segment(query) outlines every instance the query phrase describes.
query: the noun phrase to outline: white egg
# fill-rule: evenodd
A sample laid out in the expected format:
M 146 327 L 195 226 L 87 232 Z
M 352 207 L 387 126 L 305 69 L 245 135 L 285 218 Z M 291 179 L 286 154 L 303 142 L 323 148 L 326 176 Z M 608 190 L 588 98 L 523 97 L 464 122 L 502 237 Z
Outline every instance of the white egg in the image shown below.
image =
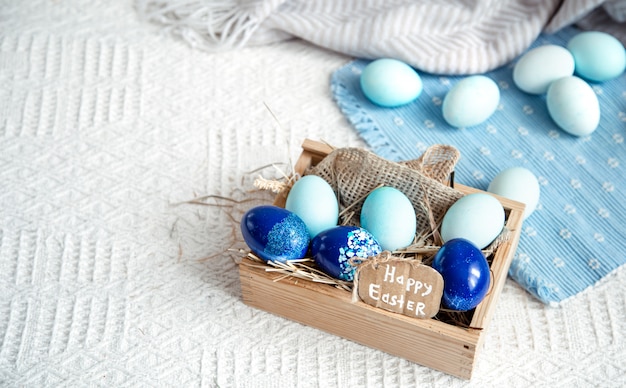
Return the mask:
M 521 56 L 515 65 L 513 71 L 513 80 L 517 87 L 526 93 L 535 94 L 545 94 L 552 82 L 560 78 L 573 75 L 575 66 L 574 58 L 570 52 L 563 47 L 556 45 L 545 45 L 530 50 Z
M 313 238 L 322 231 L 337 225 L 338 221 L 338 202 L 335 194 L 331 186 L 321 177 L 314 175 L 306 175 L 295 182 L 287 197 L 285 208 L 299 216 L 304 222 L 307 227 L 310 237 Z
M 500 93 L 498 87 L 495 82 L 486 76 L 478 75 L 467 77 L 463 79 L 450 89 L 444 98 L 442 106 L 442 111 L 445 121 L 452 126 L 460 128 L 475 126 L 485 121 L 494 113 L 498 106 L 500 99 Z
M 452 205 L 446 212 L 442 221 L 441 228 L 441 236 L 444 242 L 457 238 L 463 238 L 470 241 L 480 249 L 484 248 L 492 242 L 501 232 L 504 226 L 505 216 L 504 209 L 500 202 L 490 194 L 482 193 L 474 193 L 463 196 Z
M 571 76 L 562 78 L 552 83 L 549 88 L 546 97 L 548 111 L 551 117 L 556 124 L 565 131 L 575 136 L 585 136 L 590 134 L 596 130 L 600 120 L 600 109 L 597 97 L 591 86 L 581 79 L 575 76 Z
M 372 234 L 381 246 L 383 250 L 394 251 L 401 248 L 404 248 L 413 243 L 416 231 L 416 215 L 413 206 L 408 198 L 400 191 L 392 187 L 380 187 L 371 192 L 367 197 L 362 207 L 360 215 L 361 226 Z
M 536 208 L 540 197 L 540 187 L 537 179 L 531 171 L 522 167 L 512 167 L 499 172 L 490 183 L 487 191 L 515 201 L 521 202 L 525 204 L 524 219 L 531 215 Z

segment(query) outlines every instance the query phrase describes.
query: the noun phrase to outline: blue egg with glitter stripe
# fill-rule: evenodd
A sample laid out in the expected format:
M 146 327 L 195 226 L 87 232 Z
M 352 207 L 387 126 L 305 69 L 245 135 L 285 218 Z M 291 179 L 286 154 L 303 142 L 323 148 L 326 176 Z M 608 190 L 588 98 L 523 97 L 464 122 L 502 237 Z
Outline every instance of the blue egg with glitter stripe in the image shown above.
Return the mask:
M 353 281 L 355 269 L 355 265 L 369 257 L 377 255 L 382 251 L 381 247 L 372 234 L 363 228 L 352 226 L 337 226 L 320 232 L 311 242 L 311 253 L 315 262 L 322 271 L 335 278 L 347 281 Z
M 308 250 L 310 239 L 306 225 L 302 219 L 295 214 L 283 208 L 269 205 L 255 207 L 247 211 L 242 218 L 240 226 L 244 240 L 254 254 L 266 261 L 274 261 L 283 262 L 304 257 Z

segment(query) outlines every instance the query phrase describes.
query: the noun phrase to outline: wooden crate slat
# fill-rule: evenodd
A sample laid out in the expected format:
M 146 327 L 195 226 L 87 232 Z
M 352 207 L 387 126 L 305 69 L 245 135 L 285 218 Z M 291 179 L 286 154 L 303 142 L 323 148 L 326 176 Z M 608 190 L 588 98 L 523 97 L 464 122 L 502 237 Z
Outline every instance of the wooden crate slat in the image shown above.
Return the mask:
M 510 239 L 499 247 L 494 254 L 491 265 L 493 277 L 491 291 L 474 311 L 470 325 L 473 329 L 467 329 L 432 319 L 418 319 L 376 308 L 359 301 L 353 303 L 351 293 L 328 285 L 291 277 L 286 278 L 274 272 L 266 271 L 264 266 L 245 258 L 239 266 L 243 302 L 248 305 L 386 352 L 464 379 L 470 379 L 488 327 L 507 277 L 507 273 L 518 244 L 523 218 L 524 204 L 491 194 L 501 201 L 507 215 L 506 227 L 510 230 Z M 303 174 L 308 167 L 315 165 L 334 149 L 327 144 L 307 139 L 302 143 L 303 151 L 295 166 L 296 173 Z M 458 184 L 454 188 L 466 194 L 483 191 Z M 273 204 L 284 207 L 286 197 L 278 195 Z

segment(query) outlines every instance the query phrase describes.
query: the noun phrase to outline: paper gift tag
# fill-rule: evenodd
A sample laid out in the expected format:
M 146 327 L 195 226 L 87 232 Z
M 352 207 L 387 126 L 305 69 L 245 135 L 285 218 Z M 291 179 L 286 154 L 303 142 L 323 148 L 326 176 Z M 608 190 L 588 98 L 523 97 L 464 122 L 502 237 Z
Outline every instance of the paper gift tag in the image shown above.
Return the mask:
M 355 285 L 357 294 L 361 300 L 370 305 L 407 316 L 419 318 L 430 318 L 436 315 L 439 311 L 443 289 L 443 277 L 430 266 L 423 265 L 420 261 L 390 257 L 383 252 L 380 256 L 368 260 L 360 265 L 355 276 L 357 280 Z

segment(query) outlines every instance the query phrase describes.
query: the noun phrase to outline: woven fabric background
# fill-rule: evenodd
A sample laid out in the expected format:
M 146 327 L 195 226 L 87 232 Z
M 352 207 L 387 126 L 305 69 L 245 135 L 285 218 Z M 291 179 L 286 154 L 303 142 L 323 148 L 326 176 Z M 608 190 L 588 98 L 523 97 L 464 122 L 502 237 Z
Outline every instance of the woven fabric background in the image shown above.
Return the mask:
M 470 383 L 249 307 L 242 303 L 236 263 L 223 251 L 229 247 L 234 228 L 227 207 L 179 204 L 203 194 L 241 199 L 250 182 L 248 173 L 260 166 L 294 160 L 305 136 L 343 146 L 366 146 L 333 102 L 329 87 L 331 74 L 352 59 L 297 40 L 211 55 L 191 48 L 184 42 L 161 34 L 159 27 L 140 21 L 130 1 L 51 0 L 6 0 L 0 7 L 0 292 L 0 386 L 15 387 L 208 387 L 549 386 L 620 386 L 626 384 L 626 271 L 615 272 L 596 286 L 555 308 L 546 307 L 510 279 L 506 284 Z M 215 196 L 206 202 L 225 204 Z M 276 122 L 265 105 L 269 106 L 280 122 Z

